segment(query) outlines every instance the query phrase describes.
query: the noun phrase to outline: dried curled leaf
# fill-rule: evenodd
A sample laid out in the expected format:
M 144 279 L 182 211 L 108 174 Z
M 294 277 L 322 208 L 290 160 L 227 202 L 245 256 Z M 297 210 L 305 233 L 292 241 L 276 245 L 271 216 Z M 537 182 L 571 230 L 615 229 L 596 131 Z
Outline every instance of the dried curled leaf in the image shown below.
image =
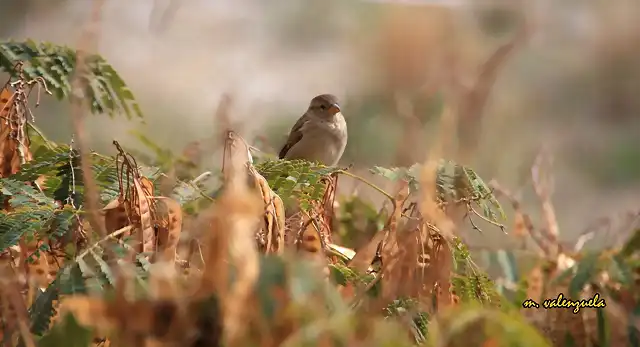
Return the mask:
M 157 227 L 157 238 L 158 246 L 157 253 L 162 260 L 173 264 L 175 260 L 177 248 L 179 243 L 182 230 L 182 224 L 183 218 L 181 206 L 177 201 L 166 197 L 153 197 L 156 208 L 155 219 L 154 223 Z
M 26 86 L 18 89 L 14 92 L 9 91 L 9 87 L 5 86 L 0 92 L 0 177 L 7 177 L 18 172 L 22 164 L 32 160 L 33 156 L 29 148 L 30 144 L 29 138 L 26 134 L 26 128 L 28 112 L 27 97 L 28 90 L 25 90 Z M 26 82 L 18 80 L 23 84 Z
M 262 229 L 258 239 L 260 248 L 263 253 L 273 253 L 280 254 L 284 251 L 285 243 L 285 211 L 283 201 L 269 186 L 265 178 L 260 175 L 251 165 L 248 170 L 253 177 L 256 186 L 259 188 L 265 207 Z
M 141 232 L 139 239 L 142 244 L 142 253 L 151 254 L 155 253 L 157 244 L 155 232 L 152 222 L 153 218 L 150 196 L 148 196 L 143 188 L 140 178 L 137 177 L 132 180 L 137 194 L 137 204 L 135 212 L 136 213 L 136 223 L 139 227 Z M 139 220 L 139 225 L 137 222 Z

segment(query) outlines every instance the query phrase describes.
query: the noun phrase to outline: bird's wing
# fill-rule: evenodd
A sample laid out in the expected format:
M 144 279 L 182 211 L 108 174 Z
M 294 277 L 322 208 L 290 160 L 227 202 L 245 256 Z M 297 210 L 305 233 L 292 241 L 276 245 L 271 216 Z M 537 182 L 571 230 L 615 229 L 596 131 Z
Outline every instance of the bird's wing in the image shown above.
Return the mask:
M 298 120 L 294 125 L 291 130 L 288 138 L 285 144 L 282 148 L 279 153 L 279 159 L 283 159 L 291 148 L 302 139 L 303 135 L 302 130 L 303 125 L 310 119 L 306 114 L 301 117 Z

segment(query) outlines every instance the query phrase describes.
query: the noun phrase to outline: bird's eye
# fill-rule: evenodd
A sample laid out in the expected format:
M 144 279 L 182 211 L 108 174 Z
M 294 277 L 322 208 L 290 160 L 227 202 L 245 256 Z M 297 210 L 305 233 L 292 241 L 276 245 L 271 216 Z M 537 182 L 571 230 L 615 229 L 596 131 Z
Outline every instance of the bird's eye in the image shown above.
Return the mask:
M 320 109 L 325 110 L 327 107 L 324 105 L 320 105 Z

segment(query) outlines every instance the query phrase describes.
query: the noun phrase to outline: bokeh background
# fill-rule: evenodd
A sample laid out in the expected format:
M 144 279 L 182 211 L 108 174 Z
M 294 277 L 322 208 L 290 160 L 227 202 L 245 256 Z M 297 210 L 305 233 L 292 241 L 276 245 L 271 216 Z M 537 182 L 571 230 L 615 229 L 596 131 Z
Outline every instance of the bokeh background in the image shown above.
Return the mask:
M 509 55 L 496 67 L 483 108 L 476 105 L 468 113 L 481 120 L 469 128 L 476 137 L 473 156 L 464 159 L 487 181 L 494 178 L 513 190 L 521 190 L 526 211 L 537 217 L 538 201 L 527 184 L 528 171 L 541 144 L 549 146 L 554 154 L 555 203 L 563 240 L 573 240 L 596 218 L 639 207 L 640 193 L 640 3 L 636 0 L 549 1 L 485 0 L 470 1 L 242 0 L 107 0 L 103 14 L 97 51 L 115 66 L 140 101 L 147 123 L 94 116 L 88 120 L 92 149 L 108 152 L 113 138 L 134 147 L 139 145 L 128 132 L 135 128 L 163 146 L 179 152 L 191 141 L 201 141 L 204 155 L 203 169 L 212 169 L 220 162 L 213 137 L 220 129 L 213 116 L 223 93 L 233 96 L 232 120 L 242 135 L 267 153 L 277 153 L 295 119 L 301 115 L 314 95 L 328 92 L 341 96 L 351 135 L 342 163 L 361 171 L 373 165 L 389 166 L 406 165 L 423 160 L 443 131 L 439 124 L 446 104 L 456 113 L 464 113 L 464 91 L 473 90 L 485 64 L 500 47 L 513 42 Z M 34 39 L 75 46 L 91 8 L 91 0 L 0 0 L 0 39 Z M 68 142 L 72 134 L 68 105 L 47 99 L 35 112 L 38 125 L 55 141 Z M 477 245 L 490 247 L 503 241 L 500 231 L 487 229 L 481 238 L 473 237 Z M 347 181 L 340 188 L 347 193 L 357 188 Z M 457 160 L 457 152 L 445 153 Z

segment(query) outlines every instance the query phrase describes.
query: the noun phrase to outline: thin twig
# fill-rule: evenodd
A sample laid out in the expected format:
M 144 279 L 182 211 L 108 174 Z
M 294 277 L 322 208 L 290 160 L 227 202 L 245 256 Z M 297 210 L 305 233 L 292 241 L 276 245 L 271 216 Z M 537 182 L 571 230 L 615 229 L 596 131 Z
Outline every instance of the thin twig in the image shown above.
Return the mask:
M 41 130 L 34 125 L 34 124 L 27 122 L 27 124 L 30 128 L 33 131 L 43 140 L 44 144 L 48 149 L 52 150 L 57 146 L 52 142 L 43 134 Z
M 83 258 L 99 245 L 104 242 L 111 239 L 115 240 L 118 236 L 127 232 L 133 229 L 133 225 L 128 225 L 111 233 L 89 246 L 81 253 L 76 257 L 76 261 L 77 261 Z
M 529 215 L 522 210 L 520 201 L 509 191 L 500 185 L 496 180 L 492 180 L 489 184 L 490 188 L 495 192 L 496 197 L 503 196 L 509 200 L 512 206 L 515 211 L 520 213 L 523 219 L 525 229 L 531 238 L 540 249 L 544 255 L 549 255 L 549 246 L 546 238 L 538 232 L 534 226 L 532 221 Z
M 28 326 L 29 318 L 27 315 L 27 308 L 24 299 L 20 294 L 20 290 L 18 284 L 14 279 L 17 279 L 18 275 L 12 263 L 10 267 L 13 277 L 12 275 L 8 286 L 4 290 L 9 300 L 14 308 L 14 311 L 17 317 L 18 327 L 26 347 L 34 347 L 36 346 L 34 338 Z
M 351 307 L 355 307 L 363 298 L 363 296 L 381 280 L 385 273 L 385 270 L 395 264 L 406 251 L 402 249 L 399 249 L 392 255 L 388 261 L 383 262 L 382 266 L 378 273 L 371 282 L 370 282 L 361 290 L 356 294 L 354 298 L 351 302 Z
M 468 203 L 467 206 L 469 210 L 470 211 L 478 217 L 486 222 L 498 227 L 504 232 L 505 232 L 505 228 L 504 225 L 501 224 L 493 221 L 480 214 L 472 207 L 470 203 Z
M 344 170 L 338 170 L 337 173 L 342 174 L 362 182 L 385 196 L 390 200 L 393 201 L 394 197 L 382 189 L 377 186 L 366 179 L 354 174 L 348 172 Z
M 182 183 L 188 186 L 193 189 L 200 195 L 204 198 L 205 198 L 211 201 L 215 201 L 216 200 L 209 196 L 204 192 L 195 184 L 194 183 L 195 180 L 190 181 L 186 181 L 174 180 L 178 183 Z M 167 174 L 161 173 L 160 176 L 168 178 Z

